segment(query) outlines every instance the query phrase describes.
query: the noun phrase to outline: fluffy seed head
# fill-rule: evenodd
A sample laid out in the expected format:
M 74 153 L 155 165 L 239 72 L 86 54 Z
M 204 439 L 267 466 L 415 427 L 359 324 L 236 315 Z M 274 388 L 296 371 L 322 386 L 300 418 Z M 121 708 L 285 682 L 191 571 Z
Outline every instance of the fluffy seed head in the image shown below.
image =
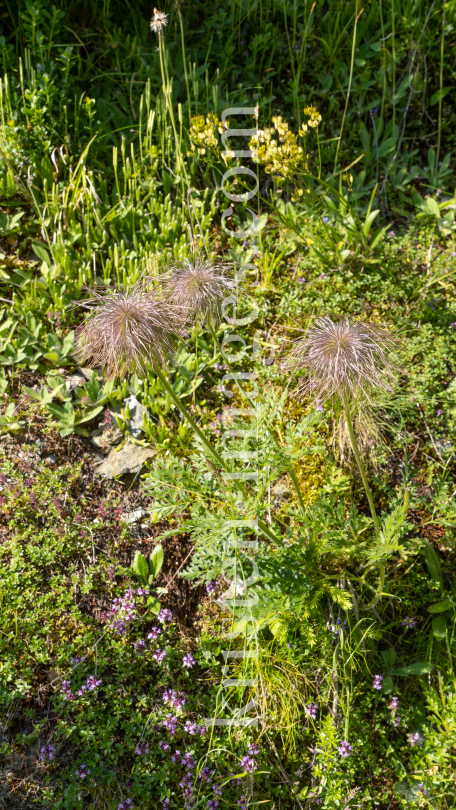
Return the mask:
M 335 323 L 330 318 L 322 317 L 296 341 L 295 346 L 288 358 L 287 367 L 290 371 L 303 371 L 306 375 L 299 381 L 298 392 L 303 396 L 309 395 L 321 401 L 334 396 L 351 400 L 370 400 L 371 394 L 379 390 L 387 391 L 392 389 L 397 372 L 394 353 L 399 345 L 398 339 L 378 326 L 361 322 L 351 322 L 347 317 Z
M 168 14 L 161 12 L 154 8 L 154 14 L 151 21 L 150 26 L 151 30 L 155 33 L 161 33 L 162 29 L 166 26 L 168 22 L 167 18 Z
M 118 376 L 122 377 L 133 372 L 144 375 L 149 365 L 162 367 L 173 352 L 173 337 L 176 333 L 175 318 L 175 311 L 165 299 L 150 289 L 150 285 L 143 278 L 124 291 L 116 290 L 101 294 L 95 289 L 90 289 L 94 299 L 82 302 L 93 308 L 78 329 L 76 355 L 79 362 L 102 368 L 109 377 Z
M 164 289 L 170 300 L 181 312 L 186 313 L 186 320 L 200 322 L 207 320 L 214 322 L 220 318 L 223 299 L 231 292 L 236 289 L 236 282 L 232 275 L 230 266 L 217 261 L 205 259 L 199 249 L 193 249 L 190 258 L 173 260 L 168 266 L 163 281 Z

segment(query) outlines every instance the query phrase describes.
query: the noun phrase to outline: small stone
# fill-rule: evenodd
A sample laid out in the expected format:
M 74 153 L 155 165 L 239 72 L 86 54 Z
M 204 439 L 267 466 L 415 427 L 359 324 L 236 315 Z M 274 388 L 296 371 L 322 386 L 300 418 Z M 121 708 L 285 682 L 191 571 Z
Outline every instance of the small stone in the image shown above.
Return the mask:
M 109 452 L 111 448 L 119 444 L 123 437 L 123 432 L 115 425 L 113 425 L 103 431 L 98 429 L 91 432 L 91 443 L 105 454 Z
M 124 409 L 128 406 L 130 414 L 130 419 L 126 420 L 127 427 L 131 435 L 135 438 L 139 438 L 143 429 L 143 424 L 144 416 L 149 419 L 149 412 L 138 400 L 133 394 L 124 400 Z
M 86 382 L 86 377 L 81 373 L 76 373 L 65 379 L 65 387 L 67 391 L 72 391 L 79 386 L 83 386 Z
M 135 474 L 140 472 L 145 462 L 149 459 L 157 455 L 157 451 L 150 447 L 145 447 L 131 443 L 127 443 L 121 450 L 111 449 L 108 457 L 97 467 L 96 472 L 103 477 L 110 479 L 129 473 Z
M 50 465 L 52 464 L 56 464 L 57 460 L 57 458 L 53 455 L 52 454 L 45 459 L 45 463 Z
M 140 508 L 133 511 L 122 515 L 122 522 L 129 524 L 134 524 L 146 515 L 146 510 Z

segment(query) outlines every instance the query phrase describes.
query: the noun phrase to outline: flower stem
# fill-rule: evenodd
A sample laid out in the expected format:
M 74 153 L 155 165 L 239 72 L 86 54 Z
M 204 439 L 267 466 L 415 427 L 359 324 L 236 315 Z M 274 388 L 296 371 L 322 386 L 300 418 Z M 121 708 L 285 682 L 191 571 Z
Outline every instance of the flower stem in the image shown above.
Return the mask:
M 163 386 L 170 396 L 174 403 L 199 437 L 211 455 L 222 468 L 225 472 L 229 473 L 223 458 L 213 446 L 199 427 L 183 403 L 174 391 L 165 374 L 157 367 L 154 371 Z M 258 528 L 271 540 L 275 543 L 280 543 L 280 538 L 275 535 L 264 522 L 258 519 Z M 238 491 L 245 495 L 244 489 L 238 481 L 233 480 L 233 484 Z
M 350 408 L 350 406 L 346 398 L 344 396 L 343 402 L 352 449 L 358 466 L 372 515 L 377 540 L 380 536 L 380 528 L 372 496 L 365 470 L 358 447 L 354 431 Z
M 290 467 L 289 474 L 291 478 L 294 485 L 299 502 L 303 512 L 305 508 L 299 483 L 294 467 Z

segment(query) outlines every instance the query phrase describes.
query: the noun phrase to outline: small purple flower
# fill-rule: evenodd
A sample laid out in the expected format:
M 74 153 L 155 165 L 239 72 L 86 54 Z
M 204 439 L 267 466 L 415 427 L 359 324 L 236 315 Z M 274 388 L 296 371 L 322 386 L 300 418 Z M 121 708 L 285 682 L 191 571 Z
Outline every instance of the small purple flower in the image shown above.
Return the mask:
M 405 626 L 407 630 L 408 629 L 414 629 L 417 625 L 417 620 L 412 617 L 406 616 L 404 620 L 401 622 L 402 626 Z
M 454 323 L 453 321 L 450 325 L 451 328 L 455 329 L 456 327 L 456 320 Z M 455 253 L 454 255 L 456 255 Z
M 166 608 L 161 610 L 157 617 L 159 621 L 163 623 L 167 622 L 172 621 L 173 617 L 172 613 L 168 608 L 167 610 Z
M 323 272 L 322 272 L 319 277 L 320 280 L 323 280 L 327 278 L 327 274 Z
M 347 757 L 348 757 L 353 749 L 353 747 L 349 742 L 344 740 L 342 742 L 338 748 L 338 752 L 340 756 Z
M 86 684 L 87 688 L 91 691 L 92 691 L 98 687 L 102 682 L 101 678 L 97 680 L 96 676 L 92 675 L 88 677 Z
M 85 659 L 85 657 L 75 656 L 70 659 L 70 663 L 76 665 L 84 661 Z
M 256 756 L 260 754 L 260 750 L 259 746 L 255 743 L 250 743 L 248 747 L 248 754 L 252 756 Z
M 436 415 L 438 416 L 442 416 L 443 414 L 443 410 L 439 409 L 436 411 Z
M 161 635 L 162 631 L 158 627 L 154 626 L 148 634 L 147 637 L 148 640 L 157 640 L 160 635 Z
M 173 762 L 179 762 L 181 758 L 181 754 L 179 750 L 176 750 L 174 754 L 173 754 L 171 758 Z
M 427 795 L 428 794 L 428 790 L 426 790 L 423 783 L 419 783 L 417 787 L 417 791 L 423 795 Z
M 394 238 L 396 235 L 394 231 L 395 230 L 392 230 L 388 232 L 388 236 L 392 238 Z
M 299 277 L 297 280 L 298 283 L 301 284 L 305 283 L 306 282 L 306 278 L 304 277 Z
M 212 799 L 214 800 L 208 800 L 207 805 L 208 810 L 215 810 L 219 807 L 219 803 L 217 799 Z
M 206 732 L 206 728 L 204 725 L 200 725 L 197 730 L 200 735 L 200 736 L 204 736 L 204 735 Z
M 153 658 L 159 663 L 163 661 L 167 654 L 165 650 L 161 650 L 159 647 L 156 652 L 153 654 Z
M 251 772 L 255 771 L 257 766 L 256 767 L 256 762 L 254 758 L 252 756 L 246 755 L 241 760 L 241 767 L 242 767 L 244 771 Z
M 204 781 L 208 781 L 212 775 L 213 774 L 213 770 L 211 770 L 208 766 L 204 766 L 201 771 L 198 777 Z
M 187 752 L 183 757 L 182 760 L 183 764 L 190 770 L 194 769 L 196 765 L 196 761 L 191 754 Z
M 170 747 L 171 746 L 167 743 L 163 741 L 160 741 L 159 743 L 159 747 L 164 751 L 168 750 Z
M 399 716 L 397 714 L 392 721 L 393 726 L 396 728 L 401 724 L 401 720 Z
M 143 639 L 140 640 L 134 643 L 134 646 L 136 651 L 139 655 L 143 655 L 145 649 L 146 643 Z
M 75 775 L 80 777 L 80 779 L 85 779 L 87 775 L 90 775 L 91 771 L 85 764 L 81 764 L 75 771 Z
M 322 219 L 323 223 L 327 224 L 329 220 L 329 217 L 328 216 L 324 216 Z
M 421 735 L 417 732 L 411 734 L 409 734 L 408 738 L 411 746 L 419 745 L 422 741 Z
M 139 596 L 145 596 L 149 595 L 149 590 L 145 588 L 139 587 L 138 587 L 136 591 L 136 594 Z
M 48 744 L 41 747 L 40 758 L 41 762 L 46 760 L 53 761 L 55 754 L 55 746 L 51 744 Z
M 190 734 L 193 735 L 196 733 L 197 729 L 197 724 L 193 722 L 189 721 L 186 721 L 184 728 L 185 731 Z
M 71 690 L 71 685 L 70 681 L 65 680 L 67 681 L 62 681 L 62 689 L 63 695 L 65 700 L 74 700 L 75 697 Z
M 182 662 L 183 666 L 187 668 L 188 669 L 192 667 L 196 662 L 194 658 L 191 653 L 188 653 L 184 655 Z
M 225 386 L 222 384 L 221 384 L 217 387 L 217 391 L 222 394 L 225 394 L 227 390 Z
M 169 808 L 170 804 L 170 800 L 169 798 L 165 798 L 163 802 L 163 807 L 165 808 Z
M 315 410 L 318 412 L 323 412 L 324 410 L 324 409 L 323 405 L 319 402 L 317 402 L 315 406 Z
M 374 677 L 374 681 L 371 687 L 377 690 L 381 690 L 382 688 L 382 682 L 384 678 L 383 676 L 379 675 L 375 675 Z
M 139 756 L 149 754 L 150 747 L 148 743 L 144 743 L 142 744 L 138 744 L 138 745 L 135 749 L 135 753 Z
M 216 580 L 211 580 L 206 586 L 206 590 L 208 594 L 215 593 L 218 587 L 218 584 Z
M 315 720 L 317 715 L 318 705 L 316 704 L 310 703 L 306 706 L 305 710 L 311 719 Z
M 395 696 L 391 698 L 391 702 L 389 706 L 390 710 L 394 713 L 398 710 L 399 706 L 399 698 Z
M 171 735 L 175 734 L 177 730 L 177 726 L 178 720 L 176 716 L 168 714 L 165 720 L 162 721 L 162 725 L 166 728 Z

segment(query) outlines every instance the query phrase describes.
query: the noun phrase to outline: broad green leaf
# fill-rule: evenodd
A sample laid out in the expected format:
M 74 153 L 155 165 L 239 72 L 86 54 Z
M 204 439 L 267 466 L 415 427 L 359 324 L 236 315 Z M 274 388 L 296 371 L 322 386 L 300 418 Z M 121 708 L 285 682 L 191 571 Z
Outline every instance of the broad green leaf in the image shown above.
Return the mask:
M 151 555 L 149 564 L 151 573 L 152 580 L 154 580 L 158 575 L 162 567 L 164 559 L 164 553 L 163 549 L 161 545 L 157 545 L 154 549 Z
M 438 218 L 442 217 L 441 216 L 441 213 L 440 208 L 437 202 L 434 198 L 430 197 L 426 197 L 426 203 L 429 210 L 432 215 Z
M 32 250 L 41 261 L 45 262 L 49 267 L 51 264 L 51 260 L 48 252 L 42 243 L 37 241 L 32 241 Z
M 159 600 L 153 597 L 149 596 L 147 600 L 147 605 L 150 610 L 157 616 L 161 609 L 161 604 Z
M 145 584 L 147 583 L 147 578 L 149 571 L 148 565 L 146 560 L 142 554 L 138 551 L 137 551 L 134 558 L 132 566 L 133 569 L 138 578 Z
M 443 581 L 439 558 L 436 553 L 434 547 L 427 540 L 424 547 L 424 554 L 426 562 L 429 572 L 431 576 L 440 586 L 443 591 Z
M 96 407 L 88 412 L 85 416 L 76 423 L 78 425 L 82 424 L 82 423 L 90 421 L 102 411 L 104 406 L 102 405 Z
M 383 659 L 388 670 L 392 668 L 396 660 L 396 653 L 393 647 L 391 647 L 387 650 L 383 650 L 381 653 Z
M 432 621 L 432 629 L 434 636 L 440 640 L 444 639 L 446 635 L 447 627 L 447 623 L 445 617 L 441 616 L 436 616 Z
M 432 605 L 428 608 L 428 612 L 433 613 L 441 613 L 447 611 L 453 607 L 453 602 L 447 600 L 436 603 Z
M 383 679 L 382 684 L 382 690 L 384 694 L 389 694 L 393 691 L 394 687 L 393 678 L 389 675 L 388 675 Z
M 414 662 L 416 663 L 395 670 L 393 674 L 402 676 L 413 675 L 420 675 L 429 673 L 432 669 L 432 665 L 425 662 Z

